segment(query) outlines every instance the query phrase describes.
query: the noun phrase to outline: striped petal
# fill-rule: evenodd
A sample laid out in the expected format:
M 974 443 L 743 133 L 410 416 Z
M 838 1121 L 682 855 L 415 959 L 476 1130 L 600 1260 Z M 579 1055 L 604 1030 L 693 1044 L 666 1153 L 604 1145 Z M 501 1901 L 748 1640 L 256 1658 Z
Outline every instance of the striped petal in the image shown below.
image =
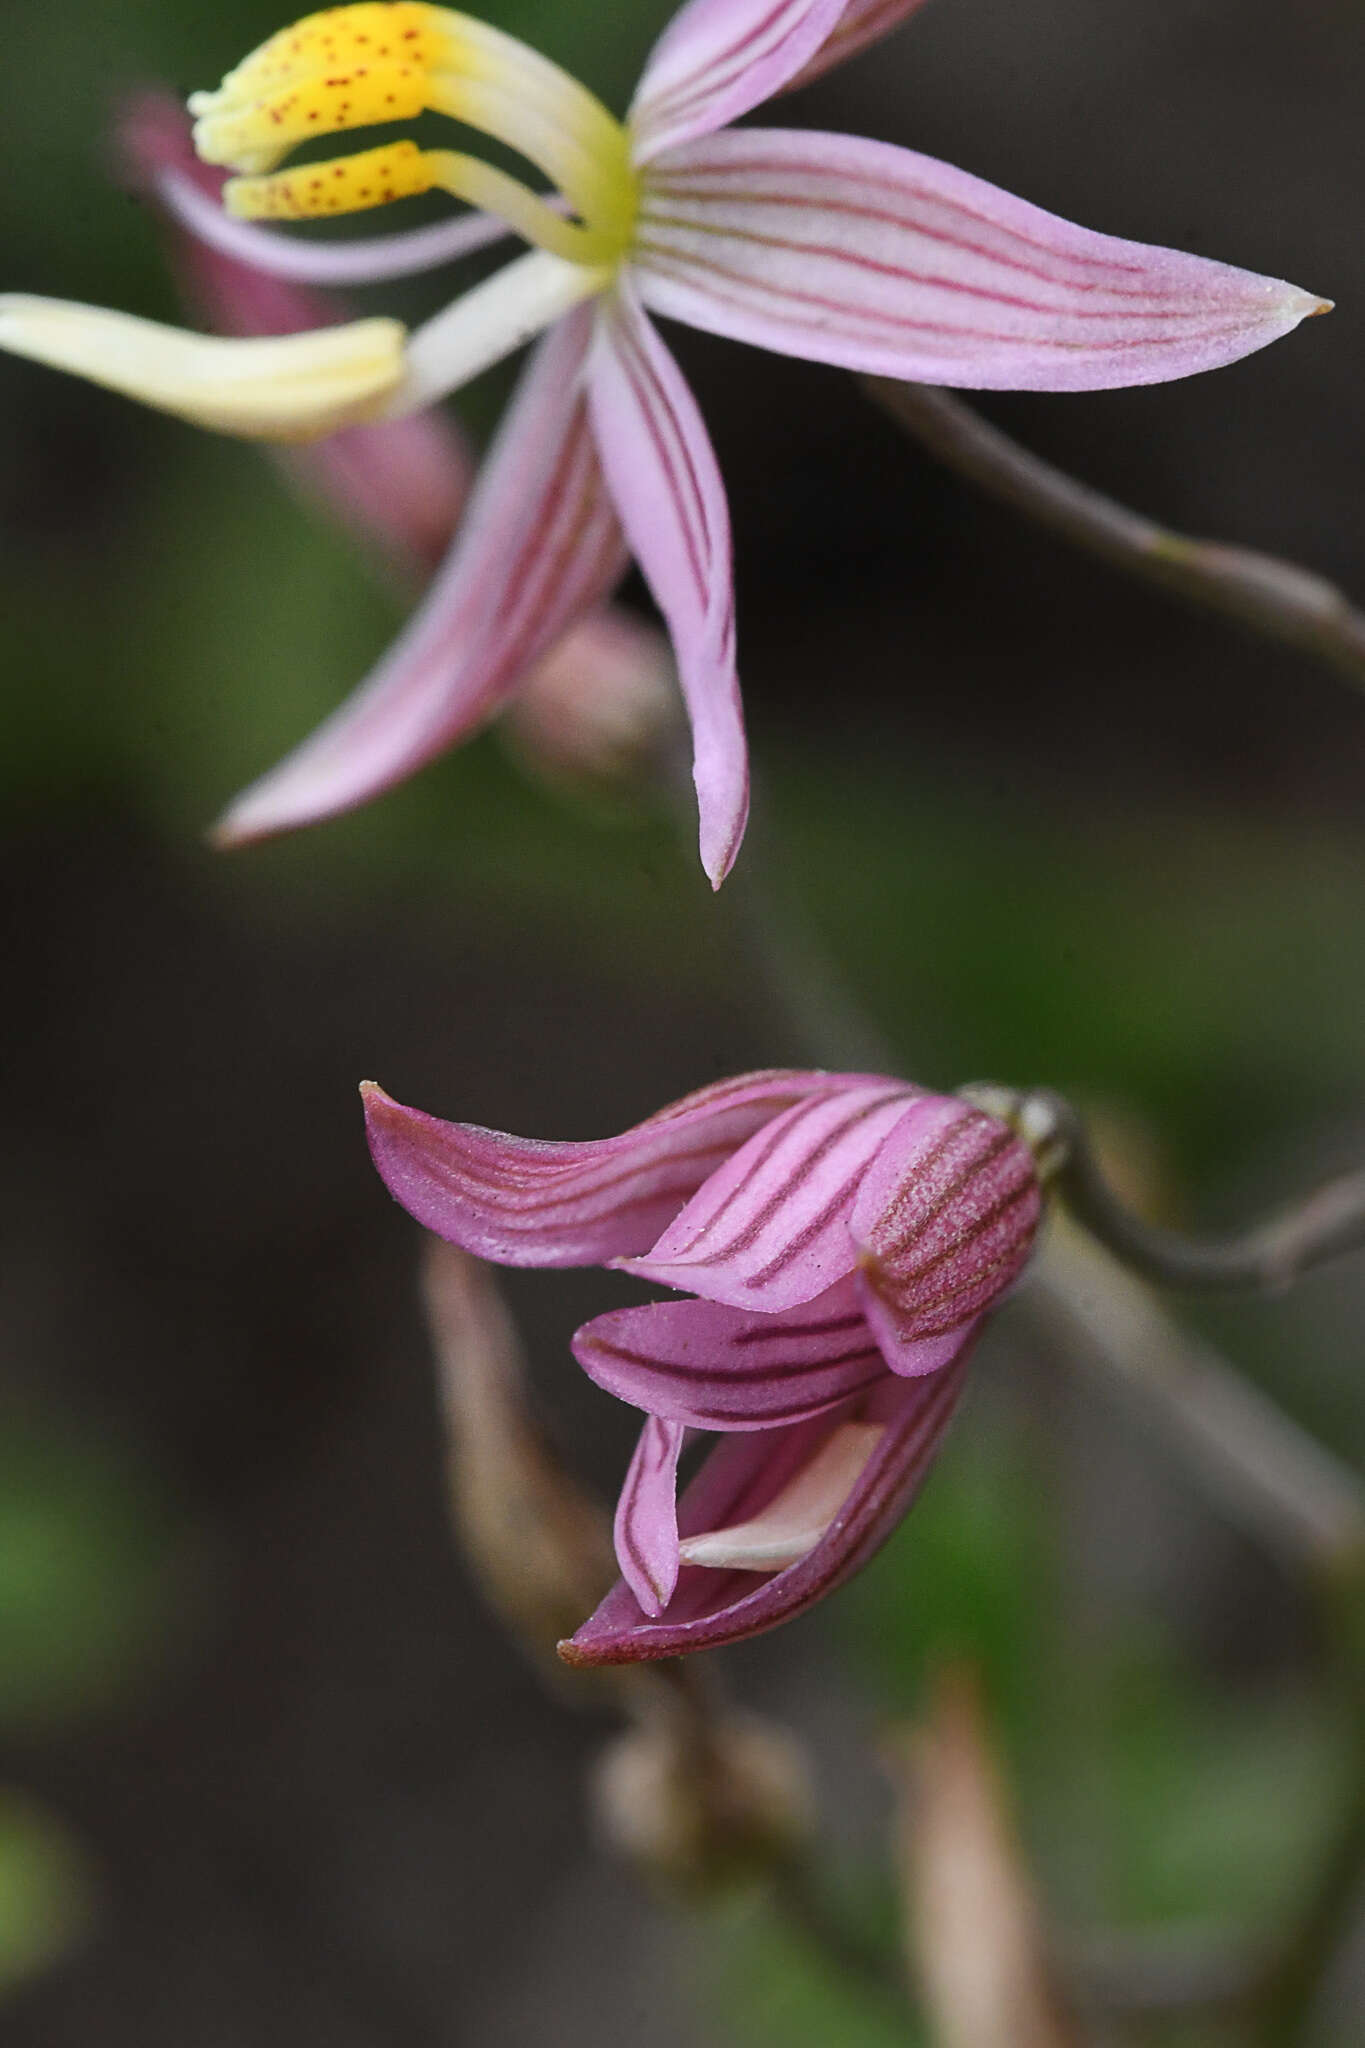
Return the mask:
M 788 1110 L 755 1135 L 709 1177 L 645 1256 L 618 1262 L 641 1277 L 735 1307 L 774 1313 L 808 1303 L 854 1270 L 855 1252 L 848 1224 L 861 1181 L 882 1142 L 900 1120 L 915 1092 L 899 1083 L 873 1080 L 835 1095 L 816 1096 Z
M 363 1089 L 370 1146 L 377 1168 L 392 1194 L 424 1226 L 470 1252 L 504 1265 L 559 1267 L 591 1264 L 649 1246 L 665 1223 L 737 1146 L 795 1102 L 854 1089 L 867 1078 L 775 1069 L 726 1080 L 684 1098 L 619 1136 L 592 1142 L 549 1142 L 525 1139 L 436 1118 L 398 1104 L 372 1083 Z
M 488 459 L 453 550 L 421 606 L 364 687 L 288 759 L 237 799 L 217 828 L 220 843 L 237 844 L 315 821 L 363 803 L 422 766 L 482 724 L 527 668 L 613 585 L 624 568 L 624 546 L 601 477 L 579 384 L 592 318 L 580 308 L 540 342 Z
M 783 1315 L 758 1315 L 700 1300 L 651 1304 L 601 1315 L 578 1330 L 573 1342 L 574 1354 L 589 1376 L 605 1391 L 672 1422 L 720 1432 L 768 1429 L 809 1419 L 866 1392 L 886 1374 L 886 1364 L 865 1318 L 851 1277 L 806 1306 Z
M 636 162 L 647 163 L 662 150 L 712 132 L 743 115 L 791 82 L 817 53 L 838 24 L 849 0 L 690 0 L 675 16 L 649 56 L 629 116 Z
M 910 1505 L 940 1448 L 964 1381 L 966 1350 L 953 1366 L 930 1378 L 902 1381 L 885 1378 L 875 1397 L 857 1407 L 857 1419 L 882 1425 L 882 1432 L 847 1496 L 812 1549 L 794 1563 L 771 1574 L 683 1564 L 674 1594 L 658 1617 L 643 1609 L 626 1581 L 618 1582 L 583 1628 L 559 1649 L 562 1659 L 577 1666 L 622 1664 L 721 1646 L 770 1629 L 803 1612 L 859 1569 L 888 1537 Z M 683 1541 L 711 1531 L 730 1530 L 758 1520 L 815 1460 L 849 1416 L 840 1410 L 836 1416 L 761 1433 L 724 1436 L 685 1492 L 678 1511 Z
M 677 1468 L 686 1433 L 682 1425 L 650 1416 L 645 1424 L 618 1501 L 614 1527 L 615 1548 L 622 1575 L 641 1609 L 652 1616 L 661 1614 L 675 1591 L 680 1565 L 677 1496 Z
M 653 311 L 785 354 L 945 386 L 1072 391 L 1159 382 L 1230 363 L 1284 334 L 1326 304 L 1290 285 L 1186 254 L 1107 237 L 1066 222 L 957 169 L 891 145 L 841 135 L 754 129 L 709 136 L 650 165 L 635 254 L 641 294 Z
M 692 730 L 702 865 L 714 886 L 719 886 L 735 858 L 747 818 L 749 792 L 747 754 L 735 664 L 733 584 L 728 511 L 722 479 L 700 414 L 678 367 L 638 304 L 628 279 L 624 279 L 600 316 L 590 375 L 589 402 L 601 460 L 627 538 L 669 626 Z
M 814 56 L 786 86 L 786 91 L 802 87 L 889 33 L 922 5 L 925 0 L 847 0 L 841 19 Z
M 893 1371 L 909 1376 L 936 1370 L 956 1355 L 982 1315 L 1015 1280 L 1029 1257 L 1042 1208 L 1034 1156 L 1002 1121 L 955 1098 L 927 1097 L 907 1110 L 863 1178 L 849 1224 L 858 1255 L 858 1287 L 862 1306 Z

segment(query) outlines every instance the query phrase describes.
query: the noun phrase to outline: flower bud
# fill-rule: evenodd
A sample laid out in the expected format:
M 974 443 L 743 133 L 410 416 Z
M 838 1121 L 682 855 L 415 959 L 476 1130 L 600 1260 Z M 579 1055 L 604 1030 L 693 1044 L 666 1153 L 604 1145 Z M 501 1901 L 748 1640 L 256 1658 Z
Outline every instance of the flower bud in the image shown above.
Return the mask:
M 503 720 L 503 730 L 519 760 L 544 780 L 590 798 L 646 799 L 664 789 L 670 758 L 682 750 L 684 735 L 682 708 L 667 640 L 654 629 L 618 609 L 596 611 L 566 633 L 527 675 Z
M 814 1827 L 814 1796 L 801 1746 L 785 1729 L 754 1716 L 730 1714 L 697 1728 L 670 1716 L 652 1717 L 613 1742 L 600 1760 L 595 1781 L 597 1819 L 609 1845 L 623 1858 L 666 1886 L 696 1896 L 760 1877 L 792 1859 L 806 1843 Z
M 541 1436 L 527 1407 L 520 1347 L 512 1321 L 487 1265 L 453 1247 L 432 1239 L 424 1267 L 424 1295 L 435 1350 L 448 1435 L 452 1514 L 463 1552 L 490 1607 L 548 1676 L 563 1677 L 553 1646 L 600 1597 L 615 1575 L 610 1517 L 561 1464 Z
M 1024 1856 L 1009 1816 L 1007 1797 L 977 1687 L 969 1672 L 951 1669 L 939 1675 L 925 1727 L 892 1732 L 884 1757 L 897 1794 L 896 1846 L 906 1904 L 908 1960 L 922 1991 L 934 2041 L 944 2048 L 1073 2048 L 1076 2037 L 1051 1976 L 1045 1938 Z

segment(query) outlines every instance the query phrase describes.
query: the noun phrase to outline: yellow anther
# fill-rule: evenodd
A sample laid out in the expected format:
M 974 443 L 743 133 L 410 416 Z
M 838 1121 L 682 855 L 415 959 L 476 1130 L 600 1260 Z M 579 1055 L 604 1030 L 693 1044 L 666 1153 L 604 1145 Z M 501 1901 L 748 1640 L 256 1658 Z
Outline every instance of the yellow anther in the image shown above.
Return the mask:
M 448 38 L 437 9 L 417 0 L 362 0 L 358 3 L 321 10 L 276 33 L 243 60 L 224 80 L 220 94 L 249 98 L 271 94 L 305 74 L 353 69 L 358 66 L 407 62 L 422 70 L 437 68 L 445 61 Z
M 637 196 L 626 131 L 592 94 L 548 60 L 507 34 L 457 11 L 409 0 L 363 0 L 313 15 L 271 38 L 226 77 L 219 91 L 191 97 L 199 156 L 247 175 L 230 190 L 229 205 L 249 217 L 299 218 L 349 211 L 441 185 L 455 195 L 496 212 L 541 247 L 594 266 L 620 258 L 632 233 Z M 376 152 L 269 178 L 293 147 L 311 137 L 415 118 L 425 110 L 440 112 L 493 136 L 537 165 L 583 225 L 575 225 L 524 185 L 469 158 L 440 152 L 444 168 L 422 171 L 419 153 Z M 386 166 L 403 172 L 379 183 Z
M 363 210 L 427 192 L 439 183 L 438 165 L 412 142 L 403 141 L 338 159 L 313 163 L 270 175 L 229 179 L 223 192 L 227 210 L 239 218 L 300 220 Z
M 363 4 L 333 9 L 312 16 L 271 38 L 225 78 L 217 92 L 193 94 L 188 105 L 197 118 L 195 142 L 202 159 L 250 172 L 269 171 L 292 148 L 308 137 L 417 117 L 427 105 L 430 77 L 451 62 L 450 38 L 441 28 L 438 11 L 426 5 L 363 0 Z

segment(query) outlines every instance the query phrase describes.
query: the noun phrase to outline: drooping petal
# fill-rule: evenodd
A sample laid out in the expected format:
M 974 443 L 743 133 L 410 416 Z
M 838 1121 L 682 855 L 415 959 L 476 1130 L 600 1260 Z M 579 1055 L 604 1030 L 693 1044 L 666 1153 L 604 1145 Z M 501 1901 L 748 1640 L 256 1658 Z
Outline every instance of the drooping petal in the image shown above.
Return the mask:
M 797 76 L 827 40 L 844 11 L 848 0 L 689 0 L 674 17 L 649 56 L 628 117 L 637 163 L 647 163 L 661 151 L 712 132 L 754 108 Z
M 603 468 L 631 547 L 669 625 L 692 729 L 702 865 L 714 886 L 719 886 L 735 857 L 746 824 L 749 792 L 747 754 L 735 662 L 733 590 L 729 521 L 723 483 L 701 416 L 677 366 L 624 279 L 600 318 L 590 371 L 589 402 Z
M 866 1078 L 795 1070 L 777 1070 L 742 1075 L 695 1092 L 620 1135 L 595 1142 L 550 1142 L 526 1139 L 435 1118 L 398 1104 L 372 1084 L 364 1090 L 369 1142 L 377 1168 L 395 1198 L 426 1228 L 484 1258 L 506 1265 L 559 1267 L 590 1264 L 649 1245 L 665 1222 L 732 1151 L 789 1106 L 813 1095 L 837 1094 Z
M 544 339 L 530 363 L 476 489 L 452 552 L 420 608 L 362 689 L 284 762 L 236 800 L 217 829 L 221 843 L 237 844 L 345 811 L 376 795 L 479 727 L 527 667 L 575 620 L 604 596 L 624 568 L 624 545 L 601 479 L 579 385 L 591 316 L 580 310 Z
M 853 1280 L 849 1277 L 800 1309 L 777 1315 L 758 1315 L 700 1300 L 657 1303 L 600 1315 L 578 1330 L 573 1341 L 574 1354 L 591 1379 L 606 1391 L 653 1414 L 702 1429 L 732 1431 L 767 1429 L 806 1420 L 869 1390 L 886 1373 L 886 1364 L 866 1321 Z
M 623 1580 L 572 1639 L 559 1647 L 561 1657 L 575 1666 L 618 1664 L 680 1654 L 740 1640 L 786 1622 L 833 1590 L 868 1560 L 906 1512 L 940 1448 L 962 1387 L 967 1357 L 965 1348 L 953 1365 L 929 1378 L 901 1381 L 885 1379 L 875 1398 L 860 1408 L 858 1418 L 884 1427 L 848 1495 L 817 1543 L 801 1559 L 774 1574 L 683 1564 L 673 1597 L 658 1618 L 647 1615 Z M 723 1437 L 681 1498 L 678 1523 L 683 1539 L 751 1522 L 764 1514 L 828 1443 L 842 1421 L 826 1418 L 787 1429 Z
M 488 213 L 472 212 L 386 236 L 358 237 L 332 242 L 305 241 L 230 215 L 182 172 L 170 171 L 159 182 L 159 197 L 181 224 L 207 246 L 268 276 L 315 286 L 357 287 L 420 274 L 455 262 L 508 238 L 513 231 L 506 222 Z
M 680 1564 L 677 1501 L 677 1468 L 686 1433 L 683 1425 L 650 1416 L 646 1421 L 618 1501 L 614 1527 L 616 1554 L 623 1578 L 643 1611 L 656 1617 L 665 1609 L 675 1590 Z
M 1326 304 L 1292 286 L 1195 256 L 1108 237 L 1073 225 L 951 166 L 888 144 L 833 134 L 752 129 L 706 137 L 651 164 L 643 198 L 635 259 L 641 296 L 656 312 L 773 350 L 867 372 L 961 387 L 1072 391 L 1160 382 L 1227 364 L 1283 335 Z
M 853 1271 L 856 1255 L 848 1224 L 860 1183 L 883 1140 L 899 1121 L 916 1092 L 897 1082 L 872 1080 L 838 1095 L 817 1096 L 788 1110 L 752 1138 L 708 1178 L 646 1255 L 619 1262 L 641 1277 L 735 1307 L 775 1313 L 809 1302 Z
M 970 1328 L 1016 1279 L 1030 1254 L 1041 1210 L 1041 1196 L 1033 1154 L 1005 1123 L 957 1098 L 927 1097 L 911 1106 L 885 1140 L 863 1179 L 848 1226 L 858 1254 L 860 1303 L 893 1371 L 910 1375 L 933 1371 L 954 1355 Z
M 802 87 L 889 33 L 924 4 L 924 0 L 847 0 L 841 18 L 814 56 L 784 89 L 793 90 Z

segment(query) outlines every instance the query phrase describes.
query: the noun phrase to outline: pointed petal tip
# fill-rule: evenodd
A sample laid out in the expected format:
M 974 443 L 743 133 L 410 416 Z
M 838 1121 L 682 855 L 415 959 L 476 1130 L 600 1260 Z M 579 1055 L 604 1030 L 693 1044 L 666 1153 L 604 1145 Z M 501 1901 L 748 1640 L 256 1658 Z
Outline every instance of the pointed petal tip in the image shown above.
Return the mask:
M 732 870 L 742 845 L 747 824 L 748 800 L 746 787 L 744 802 L 729 832 L 718 847 L 714 842 L 708 844 L 708 837 L 704 832 L 701 841 L 701 856 L 703 869 L 714 893 L 718 892 Z
M 415 1114 L 388 1094 L 381 1084 L 370 1080 L 363 1080 L 358 1086 L 367 1122 L 372 1125 L 379 1120 L 389 1124 L 397 1124 L 410 1118 Z
M 229 853 L 249 842 L 249 837 L 234 828 L 230 812 L 224 814 L 204 831 L 204 843 L 214 852 Z
M 232 801 L 204 834 L 206 843 L 217 852 L 229 853 L 264 842 L 288 829 L 287 821 L 276 821 L 260 815 L 252 801 L 251 790 Z

